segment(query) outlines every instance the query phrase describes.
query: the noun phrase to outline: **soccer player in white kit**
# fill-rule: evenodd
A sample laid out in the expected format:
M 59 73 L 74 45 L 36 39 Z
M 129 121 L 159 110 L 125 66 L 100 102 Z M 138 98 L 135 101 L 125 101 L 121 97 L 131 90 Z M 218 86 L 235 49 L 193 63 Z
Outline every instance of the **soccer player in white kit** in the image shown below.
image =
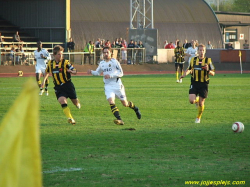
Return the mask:
M 35 65 L 36 73 L 36 78 L 38 85 L 40 89 L 39 95 L 42 95 L 44 92 L 44 90 L 42 86 L 41 76 L 42 74 L 45 78 L 45 72 L 47 65 L 47 63 L 50 59 L 51 61 L 51 56 L 49 52 L 45 49 L 42 48 L 42 42 L 40 41 L 38 41 L 37 44 L 38 49 L 34 51 L 34 59 L 36 62 L 36 67 Z M 48 95 L 48 86 L 49 82 L 48 77 L 45 82 L 45 90 L 47 97 Z
M 134 110 L 138 119 L 141 119 L 141 114 L 138 107 L 135 106 L 132 101 L 127 101 L 126 95 L 125 93 L 125 89 L 122 83 L 121 78 L 123 75 L 123 71 L 120 64 L 116 59 L 112 58 L 111 57 L 112 53 L 112 49 L 109 47 L 104 47 L 103 50 L 104 60 L 100 62 L 98 68 L 97 67 L 96 71 L 90 70 L 88 70 L 88 73 L 97 76 L 103 73 L 103 79 L 105 86 L 105 92 L 106 98 L 110 104 L 111 110 L 113 114 L 116 118 L 113 122 L 118 125 L 123 125 L 124 123 L 121 118 L 119 112 L 119 110 L 115 104 L 115 97 L 119 98 L 124 107 L 129 107 Z
M 188 64 L 189 67 L 190 63 L 190 62 L 192 58 L 198 55 L 197 50 L 198 52 L 198 48 L 195 46 L 196 42 L 194 41 L 192 41 L 191 44 L 192 46 L 187 49 L 185 53 L 185 55 L 189 57 Z

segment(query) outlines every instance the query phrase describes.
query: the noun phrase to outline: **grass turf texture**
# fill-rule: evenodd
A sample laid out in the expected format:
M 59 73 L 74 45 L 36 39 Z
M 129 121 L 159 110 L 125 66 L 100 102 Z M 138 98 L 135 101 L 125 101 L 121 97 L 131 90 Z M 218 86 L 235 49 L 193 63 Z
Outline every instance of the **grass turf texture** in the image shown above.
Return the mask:
M 102 187 L 119 186 L 199 186 L 197 185 L 185 185 L 185 181 L 233 181 L 245 181 L 245 186 L 250 186 L 250 120 L 249 113 L 250 89 L 249 74 L 218 74 L 210 79 L 209 96 L 206 100 L 204 113 L 200 124 L 194 123 L 197 112 L 196 106 L 188 103 L 188 91 L 191 77 L 186 77 L 181 84 L 176 84 L 175 75 L 151 75 L 123 76 L 123 81 L 128 99 L 132 101 L 141 109 L 142 119 L 138 120 L 135 114 L 131 109 L 123 107 L 120 102 L 116 100 L 122 118 L 125 122 L 125 126 L 118 126 L 113 123 L 114 118 L 104 95 L 102 77 L 72 77 L 83 108 L 79 110 L 69 101 L 69 106 L 77 124 L 73 126 L 68 124 L 60 106 L 57 102 L 53 92 L 52 80 L 50 76 L 49 97 L 44 95 L 40 97 L 41 150 L 42 154 L 43 182 L 44 187 L 60 186 L 65 187 L 98 186 Z M 21 77 L 15 78 L 0 78 L 0 120 L 21 91 L 21 85 L 29 78 Z M 233 133 L 231 128 L 234 121 L 242 121 L 246 130 L 242 133 Z

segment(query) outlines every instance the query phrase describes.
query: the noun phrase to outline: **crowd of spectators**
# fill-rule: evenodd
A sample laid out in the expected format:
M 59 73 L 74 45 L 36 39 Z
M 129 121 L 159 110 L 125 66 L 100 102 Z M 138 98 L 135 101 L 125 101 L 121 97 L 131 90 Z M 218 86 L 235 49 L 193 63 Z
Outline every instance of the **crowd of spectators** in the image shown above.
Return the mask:
M 124 64 L 138 64 L 142 61 L 143 51 L 141 49 L 145 48 L 142 41 L 138 41 L 130 40 L 129 44 L 125 39 L 121 38 L 116 38 L 111 42 L 110 40 L 106 40 L 98 38 L 95 42 L 93 41 L 88 41 L 84 46 L 83 53 L 84 51 L 84 64 L 92 64 L 100 62 L 103 58 L 102 53 L 102 48 L 106 46 L 113 48 L 113 58 L 115 58 Z M 23 49 L 23 41 L 22 41 L 18 31 L 16 31 L 13 37 L 13 45 L 3 46 L 4 40 L 0 32 L 0 44 L 2 49 L 7 48 L 10 50 L 7 58 L 11 61 L 16 64 L 22 64 L 26 61 L 26 56 Z M 175 42 L 164 40 L 164 49 L 174 49 L 177 47 L 177 43 L 181 44 L 180 40 L 177 38 Z M 192 43 L 195 43 L 195 47 L 197 47 L 199 43 L 198 40 L 191 40 L 189 43 L 186 38 L 181 45 L 185 51 L 189 48 L 192 47 Z M 67 52 L 75 52 L 75 43 L 71 37 L 67 43 Z M 225 45 L 225 49 L 232 50 L 234 49 L 232 43 L 228 43 Z M 214 49 L 214 47 L 209 40 L 206 45 L 206 49 Z M 249 45 L 247 39 L 243 45 L 243 49 L 249 49 Z M 72 55 L 71 61 L 74 60 L 74 55 Z M 95 55 L 96 59 L 94 59 L 94 51 Z
M 0 34 L 0 42 L 2 50 L 1 51 L 3 55 L 2 57 L 2 61 L 4 61 L 3 65 L 13 65 L 22 64 L 26 63 L 27 56 L 25 54 L 23 48 L 23 42 L 20 38 L 19 33 L 17 30 L 16 32 L 13 36 L 13 41 L 14 43 L 10 45 L 3 45 L 4 39 L 1 33 Z M 10 50 L 8 53 L 8 49 Z
M 115 38 L 114 42 L 110 42 L 110 40 L 106 40 L 98 38 L 95 42 L 91 41 L 85 44 L 84 50 L 83 51 L 85 52 L 84 57 L 84 64 L 94 64 L 94 57 L 93 52 L 95 52 L 96 59 L 95 60 L 97 63 L 103 60 L 102 49 L 104 47 L 109 47 L 113 48 L 113 52 L 112 57 L 115 58 L 124 64 L 139 64 L 142 60 L 143 52 L 144 51 L 140 50 L 144 48 L 142 41 L 138 41 L 130 40 L 129 44 L 125 39 L 121 38 Z

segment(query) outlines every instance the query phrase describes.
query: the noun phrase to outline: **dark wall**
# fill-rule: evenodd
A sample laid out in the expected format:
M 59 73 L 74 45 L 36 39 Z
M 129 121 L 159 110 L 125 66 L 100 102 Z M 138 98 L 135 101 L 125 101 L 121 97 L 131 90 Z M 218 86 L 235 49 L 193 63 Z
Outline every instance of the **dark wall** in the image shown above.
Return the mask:
M 0 13 L 0 17 L 4 18 L 20 28 L 23 31 L 27 32 L 32 36 L 36 37 L 45 42 L 65 42 L 66 38 L 66 0 L 0 0 L 1 9 Z

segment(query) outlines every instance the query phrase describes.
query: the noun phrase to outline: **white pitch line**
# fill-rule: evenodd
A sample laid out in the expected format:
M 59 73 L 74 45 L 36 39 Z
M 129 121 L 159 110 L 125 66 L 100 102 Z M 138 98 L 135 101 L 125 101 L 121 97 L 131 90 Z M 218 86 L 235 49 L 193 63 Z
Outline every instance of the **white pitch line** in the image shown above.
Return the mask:
M 45 173 L 49 173 L 64 172 L 79 171 L 83 170 L 83 168 L 68 168 L 70 169 L 64 168 L 57 168 L 57 169 L 45 171 L 42 172 Z

